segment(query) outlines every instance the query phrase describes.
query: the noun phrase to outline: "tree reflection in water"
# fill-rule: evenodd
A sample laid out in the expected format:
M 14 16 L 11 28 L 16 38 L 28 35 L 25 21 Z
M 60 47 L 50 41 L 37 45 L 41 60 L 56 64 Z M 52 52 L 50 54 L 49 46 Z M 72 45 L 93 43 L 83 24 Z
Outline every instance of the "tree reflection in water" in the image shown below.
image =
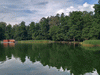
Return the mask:
M 92 48 L 88 49 L 84 47 L 82 47 L 79 45 L 78 45 L 74 47 L 74 45 L 60 44 L 16 44 L 15 47 L 9 46 L 7 47 L 0 45 L 0 61 L 6 61 L 6 56 L 10 59 L 12 55 L 16 58 L 20 58 L 21 62 L 23 62 L 24 64 L 26 56 L 34 63 L 36 61 L 40 61 L 43 65 L 44 66 L 48 65 L 49 66 L 55 67 L 60 70 L 62 66 L 62 70 L 65 71 L 66 69 L 71 71 L 70 72 L 71 74 L 78 75 L 87 73 L 95 71 L 96 68 L 97 71 L 99 75 L 100 73 L 100 51 L 99 53 L 100 48 L 99 47 L 97 48 L 96 46 L 96 51 L 92 50 Z

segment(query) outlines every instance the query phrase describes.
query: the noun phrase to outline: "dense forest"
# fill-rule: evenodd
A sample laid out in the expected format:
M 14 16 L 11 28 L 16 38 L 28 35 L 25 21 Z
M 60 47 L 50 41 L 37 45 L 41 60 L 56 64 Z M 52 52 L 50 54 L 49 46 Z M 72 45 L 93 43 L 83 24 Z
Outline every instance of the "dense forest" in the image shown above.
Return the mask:
M 8 24 L 7 26 L 6 22 L 0 22 L 0 40 L 7 39 L 24 40 L 49 40 L 62 41 L 66 41 L 70 40 L 79 41 L 93 39 L 100 39 L 100 6 L 100 2 L 98 2 L 99 4 L 95 4 L 94 7 L 95 11 L 94 12 L 80 11 L 76 11 L 70 12 L 69 16 L 64 15 L 64 13 L 60 14 L 58 14 L 55 16 L 51 16 L 46 18 L 44 17 L 37 23 L 33 22 L 35 21 L 31 22 L 28 26 L 26 26 L 24 21 L 23 21 L 19 24 L 13 25 L 13 28 L 11 24 Z

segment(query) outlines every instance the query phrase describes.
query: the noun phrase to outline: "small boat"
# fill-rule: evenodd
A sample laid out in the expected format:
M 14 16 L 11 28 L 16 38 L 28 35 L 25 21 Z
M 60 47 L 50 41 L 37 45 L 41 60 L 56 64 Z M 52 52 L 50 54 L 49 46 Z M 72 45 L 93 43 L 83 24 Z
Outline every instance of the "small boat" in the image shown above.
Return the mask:
M 13 39 L 7 39 L 9 40 L 4 40 L 0 42 L 2 43 L 15 43 L 15 40 Z

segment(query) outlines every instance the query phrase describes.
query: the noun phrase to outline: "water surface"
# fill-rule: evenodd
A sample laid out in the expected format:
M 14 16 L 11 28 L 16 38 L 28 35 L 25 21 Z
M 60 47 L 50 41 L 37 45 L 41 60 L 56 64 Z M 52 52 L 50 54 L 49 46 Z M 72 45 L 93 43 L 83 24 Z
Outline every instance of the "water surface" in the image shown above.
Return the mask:
M 100 47 L 93 47 L 95 48 L 87 47 L 83 47 L 79 45 L 74 46 L 76 45 L 60 44 L 56 44 L 57 43 L 53 44 L 11 44 L 0 44 L 0 75 L 99 75 L 100 73 Z

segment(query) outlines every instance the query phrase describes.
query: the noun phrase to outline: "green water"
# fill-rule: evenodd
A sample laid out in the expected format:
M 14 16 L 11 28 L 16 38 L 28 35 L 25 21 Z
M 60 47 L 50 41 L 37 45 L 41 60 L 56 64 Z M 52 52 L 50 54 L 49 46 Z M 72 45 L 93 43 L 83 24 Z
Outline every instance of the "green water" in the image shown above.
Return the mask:
M 15 44 L 15 46 L 6 46 L 6 47 L 2 44 L 0 44 L 0 75 L 99 75 L 100 73 L 100 47 L 94 47 L 92 51 L 92 48 L 86 48 L 79 45 L 73 46 L 75 45 L 62 44 L 58 44 L 54 43 L 56 44 Z

